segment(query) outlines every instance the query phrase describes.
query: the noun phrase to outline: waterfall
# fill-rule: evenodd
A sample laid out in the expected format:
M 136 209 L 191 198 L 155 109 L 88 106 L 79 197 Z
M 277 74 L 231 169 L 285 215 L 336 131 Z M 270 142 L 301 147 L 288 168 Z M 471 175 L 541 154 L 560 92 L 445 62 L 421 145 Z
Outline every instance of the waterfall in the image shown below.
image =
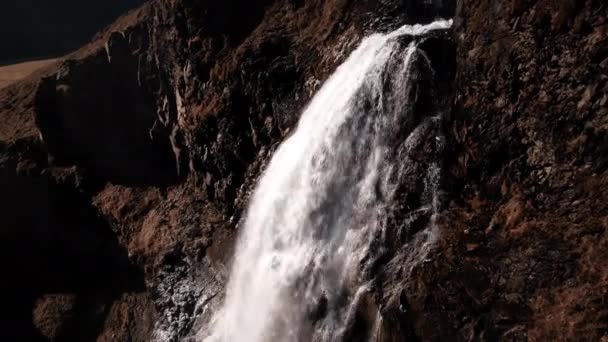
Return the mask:
M 422 63 L 430 70 L 430 63 L 422 51 L 418 49 L 415 37 L 450 27 L 452 21 L 437 21 L 427 25 L 404 26 L 388 34 L 375 34 L 365 38 L 314 97 L 302 115 L 295 132 L 279 147 L 257 185 L 242 225 L 223 307 L 216 313 L 204 341 L 331 341 L 344 338 L 345 326 L 353 314 L 353 305 L 366 290 L 367 282 L 364 275 L 379 248 L 373 241 L 383 241 L 388 218 L 406 173 L 408 154 L 429 138 L 435 146 L 441 145 L 443 139 L 439 132 L 440 113 L 419 117 L 412 108 L 418 93 L 412 89 L 413 80 L 420 76 L 415 67 L 416 63 Z M 430 161 L 426 184 L 433 198 L 421 211 L 436 210 L 435 197 L 439 165 Z M 436 233 L 432 226 L 417 234 L 422 243 L 413 258 L 423 258 Z

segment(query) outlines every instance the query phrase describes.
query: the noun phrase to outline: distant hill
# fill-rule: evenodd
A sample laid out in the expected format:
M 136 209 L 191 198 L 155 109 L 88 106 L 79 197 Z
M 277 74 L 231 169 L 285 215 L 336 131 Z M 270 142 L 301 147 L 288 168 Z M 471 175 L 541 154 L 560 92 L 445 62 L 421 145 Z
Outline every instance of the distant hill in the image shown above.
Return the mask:
M 112 22 L 116 18 L 128 10 L 138 6 L 146 0 L 90 0 L 86 1 L 78 0 L 5 0 L 0 2 L 0 41 L 2 45 L 0 52 L 0 64 L 10 64 L 27 60 L 57 56 L 65 54 L 85 44 L 96 32 Z
M 39 60 L 15 64 L 12 65 L 0 66 L 0 89 L 8 85 L 26 77 L 31 74 L 35 71 L 39 69 L 56 61 L 56 59 L 49 59 L 47 60 Z

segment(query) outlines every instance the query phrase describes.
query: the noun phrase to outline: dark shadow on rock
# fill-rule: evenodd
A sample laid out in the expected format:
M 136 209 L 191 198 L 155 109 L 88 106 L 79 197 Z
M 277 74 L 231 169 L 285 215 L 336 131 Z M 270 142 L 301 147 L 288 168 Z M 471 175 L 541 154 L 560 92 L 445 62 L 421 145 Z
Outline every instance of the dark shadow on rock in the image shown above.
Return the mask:
M 15 341 L 93 341 L 99 335 L 112 304 L 124 293 L 138 293 L 145 290 L 142 270 L 133 265 L 129 260 L 127 253 L 119 244 L 109 225 L 101 219 L 88 197 L 71 187 L 53 182 L 44 176 L 32 177 L 18 175 L 12 170 L 0 169 L 0 215 L 3 219 L 0 234 L 0 268 L 3 274 L 0 299 L 0 328 L 3 332 L 3 338 Z M 48 313 L 42 312 L 41 317 L 47 317 L 45 322 L 36 322 L 34 311 L 45 310 L 37 307 L 39 299 L 48 296 L 69 296 L 75 300 L 67 311 L 49 322 L 49 316 L 56 307 L 51 307 Z M 45 336 L 39 331 L 42 323 L 53 327 L 47 329 Z M 49 336 L 48 329 L 54 332 Z
M 135 186 L 151 185 L 166 186 L 178 182 L 180 169 L 185 162 L 179 148 L 175 148 L 176 138 L 172 125 L 167 121 L 174 121 L 177 114 L 175 99 L 169 99 L 167 114 L 173 117 L 165 122 L 157 113 L 155 90 L 150 87 L 159 80 L 151 80 L 147 83 L 140 79 L 139 57 L 134 54 L 123 35 L 113 34 L 108 43 L 107 51 L 99 51 L 85 63 L 73 61 L 65 62 L 56 75 L 43 79 L 38 88 L 35 101 L 36 121 L 55 165 L 78 165 L 88 170 L 88 175 L 102 183 L 109 181 L 116 184 Z M 167 94 L 174 94 L 175 90 L 167 90 Z
M 454 80 L 456 69 L 456 47 L 451 38 L 448 32 L 438 32 L 431 35 L 422 41 L 419 48 L 425 51 L 430 61 L 432 66 L 436 73 L 437 78 L 439 82 L 451 82 Z
M 406 22 L 410 24 L 420 23 L 421 24 L 428 23 L 440 18 L 448 19 L 453 17 L 456 9 L 456 0 L 401 0 L 404 6 Z

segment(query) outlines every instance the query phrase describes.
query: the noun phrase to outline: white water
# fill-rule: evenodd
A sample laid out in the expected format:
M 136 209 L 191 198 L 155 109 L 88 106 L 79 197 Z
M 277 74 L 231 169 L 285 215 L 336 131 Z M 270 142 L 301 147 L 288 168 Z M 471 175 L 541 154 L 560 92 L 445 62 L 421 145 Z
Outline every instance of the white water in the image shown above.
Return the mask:
M 224 305 L 214 318 L 205 340 L 232 342 L 335 340 L 341 337 L 345 321 L 349 319 L 350 303 L 354 302 L 366 285 L 361 275 L 361 266 L 368 257 L 370 245 L 374 238 L 385 229 L 386 211 L 395 193 L 403 161 L 395 158 L 394 146 L 400 144 L 406 147 L 417 144 L 416 132 L 402 138 L 404 123 L 412 113 L 409 86 L 413 61 L 418 53 L 415 41 L 404 45 L 399 37 L 421 35 L 433 30 L 448 29 L 452 21 L 438 21 L 428 25 L 405 26 L 388 34 L 375 34 L 363 40 L 360 45 L 324 85 L 303 113 L 295 133 L 279 147 L 262 177 L 252 197 L 238 242 Z M 325 303 L 325 313 L 311 320 L 321 301 Z

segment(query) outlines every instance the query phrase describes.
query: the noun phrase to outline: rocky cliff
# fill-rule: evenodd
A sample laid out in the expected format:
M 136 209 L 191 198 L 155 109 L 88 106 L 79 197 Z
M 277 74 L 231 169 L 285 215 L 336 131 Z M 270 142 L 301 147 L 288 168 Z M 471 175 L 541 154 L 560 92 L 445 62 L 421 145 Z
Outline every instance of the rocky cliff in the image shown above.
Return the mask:
M 375 272 L 377 288 L 361 309 L 362 321 L 371 310 L 383 312 L 382 340 L 597 340 L 608 334 L 606 253 L 607 241 L 604 185 L 606 181 L 605 136 L 608 7 L 601 2 L 499 1 L 462 0 L 458 2 L 275 0 L 209 2 L 192 0 L 155 0 L 121 18 L 97 36 L 96 40 L 49 68 L 0 91 L 0 212 L 3 224 L 0 232 L 3 304 L 0 323 L 6 336 L 35 341 L 116 341 L 185 340 L 207 320 L 222 298 L 238 223 L 251 190 L 274 149 L 290 133 L 308 99 L 365 34 L 443 16 L 456 16 L 452 36 L 431 38 L 424 46 L 441 76 L 441 92 L 452 112 L 444 128 L 448 141 L 443 189 L 444 210 L 438 220 L 441 238 L 424 263 L 406 273 L 400 266 L 408 252 L 405 239 L 395 239 Z
M 453 152 L 449 154 L 452 202 L 447 217 L 445 255 L 454 255 L 453 261 L 428 271 L 437 287 L 431 300 L 443 307 L 444 319 L 459 323 L 450 328 L 465 338 L 520 340 L 599 340 L 607 338 L 608 318 L 605 304 L 608 299 L 606 256 L 608 238 L 605 184 L 608 180 L 605 137 L 608 94 L 606 79 L 608 72 L 608 6 L 600 1 L 477 1 L 459 1 L 454 34 L 456 40 L 458 72 L 455 83 L 453 121 L 447 129 L 451 135 Z M 443 315 L 432 314 L 434 320 Z

